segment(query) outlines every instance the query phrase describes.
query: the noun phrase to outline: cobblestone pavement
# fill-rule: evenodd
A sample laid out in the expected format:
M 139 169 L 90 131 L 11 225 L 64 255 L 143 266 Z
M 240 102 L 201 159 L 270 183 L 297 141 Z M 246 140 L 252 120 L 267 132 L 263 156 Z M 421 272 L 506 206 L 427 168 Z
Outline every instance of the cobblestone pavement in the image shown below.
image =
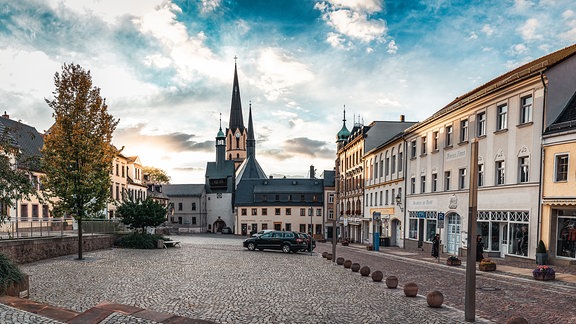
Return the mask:
M 520 316 L 532 323 L 576 323 L 576 283 L 558 280 L 543 282 L 534 280 L 531 276 L 498 271 L 492 272 L 476 272 L 476 315 L 497 323 L 504 323 L 510 318 Z M 401 285 L 411 281 L 418 284 L 420 293 L 424 295 L 429 291 L 438 290 L 444 294 L 444 304 L 461 310 L 465 310 L 466 272 L 465 265 L 454 267 L 445 265 L 447 255 L 444 255 L 440 262 L 430 256 L 430 252 L 412 251 L 396 248 L 384 248 L 379 251 L 367 251 L 364 247 L 358 246 L 345 247 L 337 245 L 336 257 L 342 257 L 369 267 L 373 270 L 381 270 L 385 276 L 392 275 L 397 276 Z M 494 259 L 498 265 L 520 268 L 533 269 L 535 265 L 533 260 L 524 262 L 517 260 Z M 332 245 L 328 243 L 319 243 L 316 252 L 332 252 Z M 573 274 L 573 268 L 554 266 L 557 270 Z
M 112 249 L 85 253 L 85 261 L 74 260 L 75 256 L 68 256 L 22 265 L 22 270 L 30 276 L 30 299 L 79 312 L 85 311 L 100 303 L 107 302 L 134 306 L 150 310 L 220 323 L 464 323 L 464 312 L 453 307 L 429 308 L 424 297 L 407 298 L 400 289 L 387 289 L 384 283 L 373 282 L 371 278 L 362 276 L 322 258 L 319 252 L 331 246 L 323 243 L 311 257 L 308 253 L 284 254 L 278 251 L 250 252 L 243 248 L 239 236 L 213 235 L 175 236 L 171 238 L 181 241 L 182 248 L 146 250 Z M 409 279 L 418 283 L 424 296 L 434 285 L 434 281 L 453 281 L 453 277 L 458 277 L 458 271 L 452 272 L 425 264 L 412 264 L 388 259 L 382 263 L 403 271 L 398 273 L 401 285 Z M 349 249 L 350 257 L 366 264 L 370 256 L 357 249 Z M 418 277 L 409 277 L 404 271 L 422 275 Z M 387 274 L 392 273 L 391 268 L 380 267 Z M 124 323 L 110 317 L 108 323 Z M 431 282 L 420 281 L 420 278 L 429 278 Z M 445 293 L 451 301 L 450 291 Z M 488 322 L 479 318 L 478 322 Z
M 34 324 L 48 324 L 63 323 L 61 322 L 39 316 L 35 314 L 24 311 L 0 304 L 0 323 L 11 323 Z

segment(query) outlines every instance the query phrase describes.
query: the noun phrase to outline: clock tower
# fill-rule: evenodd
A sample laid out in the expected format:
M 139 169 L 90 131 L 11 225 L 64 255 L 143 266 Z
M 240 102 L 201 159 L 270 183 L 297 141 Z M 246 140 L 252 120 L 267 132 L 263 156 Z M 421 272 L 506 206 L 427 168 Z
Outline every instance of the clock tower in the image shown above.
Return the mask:
M 247 130 L 244 124 L 243 119 L 241 101 L 236 64 L 235 62 L 234 76 L 231 105 L 229 124 L 228 128 L 226 130 L 226 159 L 234 161 L 235 170 L 239 167 L 246 158 L 247 154 L 246 150 Z

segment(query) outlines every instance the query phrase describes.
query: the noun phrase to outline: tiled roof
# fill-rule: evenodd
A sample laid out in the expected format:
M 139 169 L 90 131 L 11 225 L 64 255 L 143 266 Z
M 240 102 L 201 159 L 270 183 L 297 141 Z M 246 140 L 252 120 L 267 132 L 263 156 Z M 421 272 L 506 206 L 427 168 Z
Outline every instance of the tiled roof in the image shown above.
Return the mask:
M 525 64 L 488 82 L 473 90 L 455 99 L 447 105 L 425 120 L 407 129 L 407 133 L 429 122 L 480 98 L 499 90 L 503 89 L 509 85 L 519 81 L 539 74 L 549 68 L 563 61 L 576 53 L 576 44 L 565 48 L 544 56 L 540 58 Z
M 17 162 L 21 168 L 25 168 L 36 171 L 40 171 L 39 159 L 41 156 L 41 150 L 44 144 L 43 137 L 35 128 L 14 120 L 0 116 L 0 130 L 2 133 L 6 132 L 14 143 L 21 151 L 21 155 Z
M 197 196 L 201 196 L 204 192 L 204 184 L 166 184 L 162 186 L 162 191 L 166 196 L 171 197 L 176 197 Z
M 570 100 L 556 121 L 555 121 L 546 129 L 545 134 L 548 134 L 560 132 L 573 129 L 576 129 L 576 91 Z

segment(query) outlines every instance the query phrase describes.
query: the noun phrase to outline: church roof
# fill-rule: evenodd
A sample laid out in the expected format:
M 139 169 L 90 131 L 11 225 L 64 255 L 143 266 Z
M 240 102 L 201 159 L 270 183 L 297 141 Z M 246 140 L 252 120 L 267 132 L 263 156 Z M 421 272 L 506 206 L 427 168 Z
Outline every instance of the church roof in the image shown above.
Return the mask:
M 268 178 L 254 156 L 248 156 L 238 168 L 236 172 L 236 187 L 241 180 L 252 179 L 264 179 Z
M 237 66 L 235 63 L 234 75 L 233 88 L 232 92 L 231 109 L 229 123 L 229 129 L 237 129 L 244 130 L 244 125 L 242 111 L 240 92 L 238 78 L 237 70 Z

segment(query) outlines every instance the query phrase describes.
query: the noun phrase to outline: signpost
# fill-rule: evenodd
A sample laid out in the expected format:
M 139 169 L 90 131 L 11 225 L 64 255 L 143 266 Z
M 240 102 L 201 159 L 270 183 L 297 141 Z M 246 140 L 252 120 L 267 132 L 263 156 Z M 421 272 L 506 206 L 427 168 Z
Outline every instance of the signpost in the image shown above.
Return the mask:
M 375 229 L 377 228 L 376 225 L 379 224 L 381 217 L 381 213 L 379 212 L 373 212 L 373 250 L 375 251 L 379 251 L 379 247 L 380 237 L 379 232 Z

